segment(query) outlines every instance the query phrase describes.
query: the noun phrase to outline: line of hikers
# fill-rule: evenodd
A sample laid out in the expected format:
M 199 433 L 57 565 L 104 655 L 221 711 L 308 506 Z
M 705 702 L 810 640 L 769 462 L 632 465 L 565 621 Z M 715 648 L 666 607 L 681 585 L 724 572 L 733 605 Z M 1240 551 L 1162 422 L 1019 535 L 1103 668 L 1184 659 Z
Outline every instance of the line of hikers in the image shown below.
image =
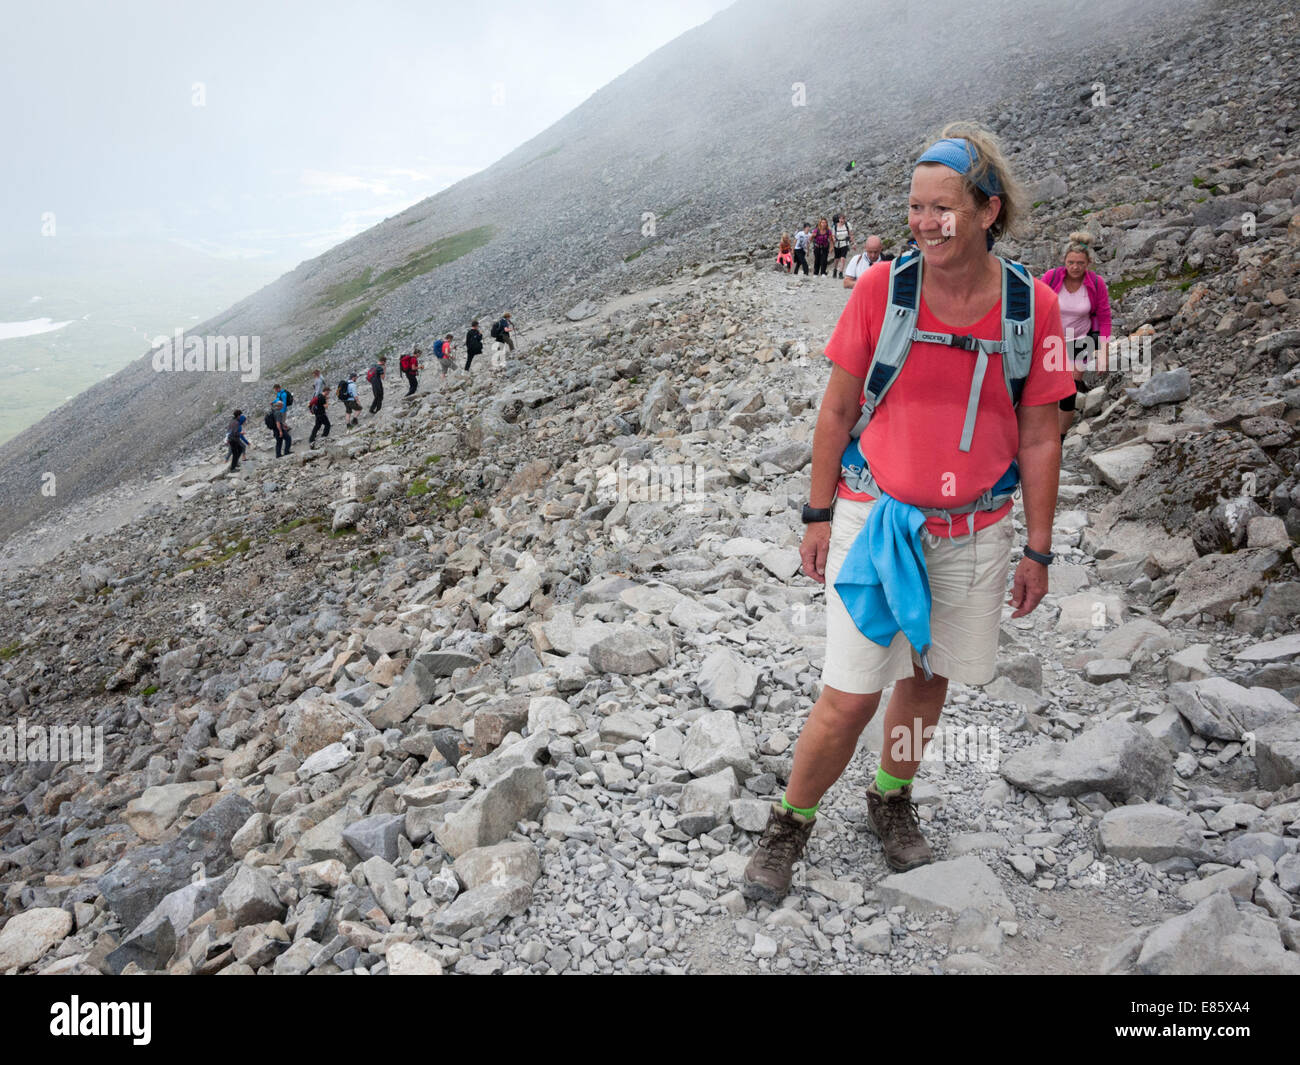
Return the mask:
M 276 384 L 271 405 L 264 418 L 264 423 L 275 439 L 277 459 L 291 454 L 293 439 L 286 415 L 294 402 L 293 393 L 280 384 Z M 330 435 L 331 423 L 327 413 L 331 390 L 325 381 L 321 369 L 313 370 L 313 392 L 307 406 L 316 419 L 309 438 L 309 447 L 315 449 L 318 433 L 325 439 Z M 251 445 L 244 433 L 247 417 L 241 409 L 235 409 L 227 425 L 225 439 L 230 456 L 230 472 L 238 471 L 240 461 Z M 353 372 L 338 382 L 334 394 L 343 405 L 347 415 L 346 428 L 359 426 L 361 404 L 357 392 L 359 373 Z M 382 355 L 366 370 L 365 379 L 371 388 L 372 400 L 369 409 L 370 414 L 380 414 L 385 393 L 384 380 L 387 369 L 387 357 Z M 514 350 L 512 314 L 507 312 L 491 326 L 490 334 L 499 351 Z M 433 352 L 443 379 L 454 365 L 454 334 L 448 333 L 434 342 Z M 411 353 L 400 357 L 399 368 L 410 384 L 404 400 L 417 392 L 421 350 L 417 345 Z M 478 319 L 473 319 L 465 339 L 466 355 L 465 370 L 469 371 L 475 357 L 483 352 L 483 339 Z
M 807 252 L 811 247 L 814 257 L 813 274 L 843 278 L 846 289 L 868 267 L 876 262 L 893 260 L 893 254 L 884 252 L 882 238 L 872 233 L 860 244 L 855 242 L 846 216 L 837 213 L 831 223 L 821 217 L 815 229 L 811 223 L 804 223 L 795 233 L 793 240 L 788 232 L 782 232 L 776 262 L 777 268 L 789 273 L 809 275 Z M 908 238 L 904 251 L 916 246 L 914 238 Z M 853 246 L 861 249 L 857 255 L 848 258 Z

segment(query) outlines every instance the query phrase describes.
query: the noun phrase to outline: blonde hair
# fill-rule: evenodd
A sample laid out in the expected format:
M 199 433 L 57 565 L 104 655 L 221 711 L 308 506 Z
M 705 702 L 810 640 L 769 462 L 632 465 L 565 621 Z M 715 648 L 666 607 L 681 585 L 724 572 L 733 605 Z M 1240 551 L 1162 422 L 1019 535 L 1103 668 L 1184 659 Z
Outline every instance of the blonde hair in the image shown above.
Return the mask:
M 999 213 L 988 231 L 995 239 L 1020 236 L 1025 199 L 1025 194 L 1022 186 L 1013 173 L 996 135 L 986 127 L 975 121 L 962 120 L 947 124 L 932 141 L 947 138 L 965 138 L 976 153 L 977 161 L 961 179 L 980 209 L 989 202 L 990 197 L 979 188 L 977 183 L 987 183 L 985 179 L 992 173 L 1001 189 Z
M 1094 238 L 1088 231 L 1074 231 L 1069 234 L 1065 252 L 1066 257 L 1072 253 L 1083 253 L 1090 263 L 1093 258 L 1091 249 Z

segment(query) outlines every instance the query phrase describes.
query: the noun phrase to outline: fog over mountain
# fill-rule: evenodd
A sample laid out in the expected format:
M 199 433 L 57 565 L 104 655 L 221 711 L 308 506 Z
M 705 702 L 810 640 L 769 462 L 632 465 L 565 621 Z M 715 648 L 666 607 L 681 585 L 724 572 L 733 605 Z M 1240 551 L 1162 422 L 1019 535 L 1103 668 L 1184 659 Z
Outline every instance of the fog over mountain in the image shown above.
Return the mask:
M 1145 74 L 1104 57 L 1130 49 L 1157 17 L 1167 17 L 1174 35 L 1187 7 L 1162 0 L 1136 6 L 1116 0 L 1063 10 L 1047 2 L 903 5 L 747 0 L 650 55 L 547 130 L 492 166 L 299 267 L 190 332 L 260 338 L 262 382 L 254 386 L 217 373 L 154 373 L 148 354 L 0 447 L 1 534 L 145 470 L 163 468 L 190 448 L 219 437 L 222 410 L 258 407 L 275 377 L 303 382 L 307 363 L 325 362 L 330 376 L 444 331 L 462 332 L 469 319 L 513 308 L 522 324 L 593 295 L 651 283 L 688 261 L 771 238 L 796 220 L 775 205 L 803 202 L 828 214 L 845 198 L 871 197 L 889 163 L 906 159 L 936 124 L 955 116 L 1001 121 L 1013 148 L 1088 175 L 1107 165 L 1104 149 L 1094 158 L 1056 160 L 1050 140 L 1024 141 L 1012 119 L 1019 94 L 1045 78 L 1062 82 L 1062 116 L 1087 113 L 1075 96 L 1097 81 L 1110 81 L 1116 105 L 1141 95 Z M 40 495 L 42 473 L 57 475 L 57 496 Z M 130 450 L 86 444 L 130 436 Z M 1087 69 L 1072 70 L 1084 45 L 1092 59 Z M 655 214 L 654 237 L 642 236 L 646 212 Z M 860 163 L 846 181 L 846 162 Z

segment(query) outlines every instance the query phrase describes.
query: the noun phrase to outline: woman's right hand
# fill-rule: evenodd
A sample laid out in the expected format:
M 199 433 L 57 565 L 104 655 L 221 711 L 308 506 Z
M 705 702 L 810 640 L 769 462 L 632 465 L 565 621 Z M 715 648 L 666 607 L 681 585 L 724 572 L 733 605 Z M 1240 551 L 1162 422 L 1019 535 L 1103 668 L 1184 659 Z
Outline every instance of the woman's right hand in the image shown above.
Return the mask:
M 802 573 L 820 583 L 825 584 L 825 570 L 829 547 L 831 526 L 829 522 L 816 522 L 807 524 L 804 537 L 800 547 L 800 555 L 802 563 Z

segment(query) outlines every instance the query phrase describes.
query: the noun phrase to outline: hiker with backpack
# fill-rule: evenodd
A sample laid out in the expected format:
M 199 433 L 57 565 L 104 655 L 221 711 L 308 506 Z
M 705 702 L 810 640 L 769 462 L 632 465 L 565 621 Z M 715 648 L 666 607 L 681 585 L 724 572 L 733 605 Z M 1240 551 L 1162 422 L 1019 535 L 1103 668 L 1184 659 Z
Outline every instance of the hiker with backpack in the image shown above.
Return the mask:
M 912 788 L 927 739 L 938 724 L 950 681 L 976 686 L 992 681 L 1014 528 L 1010 514 L 1017 485 L 1022 488 L 1027 538 L 1012 584 L 1013 619 L 1030 614 L 1047 592 L 1060 459 L 1056 404 L 1073 388 L 1070 373 L 1047 358 L 1062 332 L 1055 293 L 1023 267 L 992 254 L 994 239 L 1015 231 L 1028 204 L 993 134 L 974 124 L 951 125 L 918 159 L 911 176 L 909 224 L 922 246 L 883 269 L 868 271 L 854 288 L 825 349 L 832 367 L 815 430 L 809 502 L 802 512 L 806 530 L 800 550 L 804 574 L 826 587 L 827 632 L 821 691 L 796 744 L 788 784 L 743 875 L 743 895 L 779 903 L 812 831 L 821 799 L 853 757 L 859 736 L 879 708 L 882 688 L 895 685 L 885 715 L 881 762 L 867 794 L 867 827 L 880 838 L 888 867 L 899 872 L 933 860 L 920 828 Z
M 834 252 L 832 268 L 832 277 L 842 277 L 846 259 L 851 246 L 851 231 L 845 215 L 838 214 L 834 217 L 832 230 L 834 242 Z
M 372 389 L 372 403 L 369 409 L 370 414 L 380 413 L 384 395 L 383 378 L 386 367 L 386 357 L 381 355 L 376 363 L 367 370 L 366 378 Z
M 476 318 L 471 324 L 466 336 L 465 341 L 467 355 L 465 370 L 469 371 L 473 359 L 483 351 L 483 337 L 479 327 L 479 323 Z
M 359 422 L 358 415 L 361 409 L 356 390 L 357 373 L 353 372 L 346 378 L 339 380 L 337 394 L 343 404 L 347 418 L 345 428 L 355 427 Z
M 798 274 L 801 268 L 806 277 L 809 273 L 807 258 L 807 252 L 811 236 L 811 223 L 805 223 L 796 233 L 793 251 L 794 273 Z
M 444 380 L 448 372 L 454 364 L 453 362 L 452 349 L 453 335 L 449 333 L 434 342 L 434 354 L 438 361 L 441 376 Z
M 313 371 L 313 399 L 317 396 L 319 396 L 326 386 L 322 371 L 318 368 Z M 309 409 L 311 406 L 311 401 L 309 401 Z
M 316 393 L 309 402 L 309 409 L 314 413 L 315 423 L 309 438 L 309 447 L 313 449 L 316 447 L 316 438 L 319 431 L 323 430 L 322 436 L 327 439 L 330 433 L 331 424 L 326 412 L 329 393 L 328 387 L 323 385 L 322 380 L 320 391 Z
M 1084 381 L 1084 369 L 1108 370 L 1107 356 L 1112 327 L 1111 311 L 1107 287 L 1100 275 L 1091 269 L 1093 236 L 1085 230 L 1069 234 L 1063 266 L 1055 267 L 1044 274 L 1042 280 L 1058 294 L 1066 349 L 1069 353 L 1077 392 L 1060 402 L 1060 434 L 1063 441 L 1074 420 L 1078 395 L 1087 391 Z
M 287 424 L 286 403 L 279 397 L 286 394 L 282 388 L 277 390 L 276 396 L 265 419 L 265 423 L 273 434 L 276 444 L 276 458 L 290 455 L 292 442 L 289 428 Z
M 407 378 L 409 385 L 408 391 L 404 398 L 408 398 L 415 393 L 418 385 L 419 359 L 421 352 L 417 345 L 411 354 L 401 356 L 399 363 L 399 369 Z
M 492 327 L 491 337 L 499 344 L 507 347 L 514 352 L 513 329 L 510 312 L 506 312 Z
M 294 401 L 292 393 L 278 383 L 275 387 L 275 400 L 283 404 L 283 407 L 286 412 L 292 405 Z
M 233 413 L 226 430 L 225 440 L 229 449 L 231 458 L 229 472 L 237 472 L 240 459 L 247 450 L 248 442 L 243 433 L 243 425 L 246 419 L 241 409 L 236 409 Z
M 811 237 L 811 241 L 814 253 L 814 275 L 826 275 L 829 254 L 831 246 L 832 234 L 827 218 L 821 217 Z

